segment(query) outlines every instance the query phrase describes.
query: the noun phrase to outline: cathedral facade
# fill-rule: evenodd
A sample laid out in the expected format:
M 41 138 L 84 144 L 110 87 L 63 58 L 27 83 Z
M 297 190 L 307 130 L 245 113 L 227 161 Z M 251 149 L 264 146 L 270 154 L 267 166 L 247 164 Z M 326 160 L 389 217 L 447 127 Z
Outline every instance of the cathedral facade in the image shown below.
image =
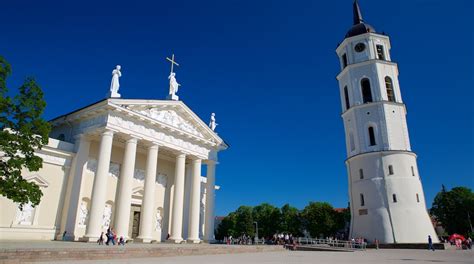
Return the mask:
M 43 168 L 36 172 L 24 171 L 24 177 L 40 186 L 43 196 L 40 204 L 34 208 L 28 203 L 21 212 L 17 205 L 4 197 L 0 197 L 2 212 L 0 216 L 0 239 L 5 240 L 17 239 L 46 240 L 61 239 L 79 241 L 96 241 L 109 227 L 114 229 L 118 237 L 146 243 L 170 240 L 178 243 L 186 240 L 191 242 L 210 241 L 214 240 L 214 217 L 215 173 L 218 162 L 218 152 L 227 148 L 226 143 L 190 109 L 180 100 L 138 100 L 120 99 L 118 94 L 115 98 L 108 98 L 51 120 L 52 128 L 48 145 L 37 151 L 37 155 L 43 158 Z M 200 169 L 205 166 L 207 172 L 204 178 Z

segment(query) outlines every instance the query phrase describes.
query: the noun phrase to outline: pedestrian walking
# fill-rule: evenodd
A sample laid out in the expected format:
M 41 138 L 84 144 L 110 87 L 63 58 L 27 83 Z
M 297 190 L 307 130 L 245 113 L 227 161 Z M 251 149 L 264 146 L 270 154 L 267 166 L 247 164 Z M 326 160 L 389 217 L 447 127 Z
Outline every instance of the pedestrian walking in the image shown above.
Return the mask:
M 432 239 L 430 235 L 428 235 L 428 240 L 429 248 L 427 249 L 434 251 L 435 251 L 435 249 L 433 245 Z

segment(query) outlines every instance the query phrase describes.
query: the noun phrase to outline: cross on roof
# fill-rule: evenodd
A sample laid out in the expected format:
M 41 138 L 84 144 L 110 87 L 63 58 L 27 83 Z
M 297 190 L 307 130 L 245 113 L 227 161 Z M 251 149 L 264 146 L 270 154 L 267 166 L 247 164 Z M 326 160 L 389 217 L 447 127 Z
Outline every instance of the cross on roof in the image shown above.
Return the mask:
M 171 62 L 171 73 L 173 73 L 173 67 L 174 65 L 179 66 L 179 65 L 174 59 L 174 54 L 172 54 L 171 59 L 167 57 L 166 58 L 167 60 Z

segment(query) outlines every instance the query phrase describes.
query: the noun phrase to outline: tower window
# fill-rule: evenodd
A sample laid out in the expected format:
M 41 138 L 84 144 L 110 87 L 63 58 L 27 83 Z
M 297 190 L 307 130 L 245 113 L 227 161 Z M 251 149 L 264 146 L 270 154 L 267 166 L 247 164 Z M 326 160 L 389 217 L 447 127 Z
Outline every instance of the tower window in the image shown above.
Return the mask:
M 346 109 L 347 111 L 350 107 L 350 104 L 348 90 L 346 85 L 344 88 L 344 93 L 345 101 Z
M 360 197 L 360 204 L 361 206 L 365 206 L 365 203 L 364 196 L 361 192 Z
M 384 47 L 383 45 L 376 45 L 377 57 L 377 59 L 381 60 L 385 60 Z
M 420 202 L 419 195 L 420 194 L 416 193 L 416 198 L 418 204 Z
M 368 128 L 369 138 L 369 145 L 372 146 L 376 145 L 375 135 L 374 130 L 374 129 L 372 126 Z
M 389 171 L 389 175 L 393 175 L 394 174 L 393 167 L 394 166 L 390 165 L 388 167 Z
M 396 194 L 393 194 L 392 196 L 394 204 L 395 203 L 397 203 L 397 198 Z
M 395 97 L 394 92 L 392 79 L 390 77 L 386 76 L 385 79 L 386 92 L 387 92 L 388 101 L 395 102 Z
M 412 165 L 411 168 L 412 176 L 416 176 L 415 175 L 414 167 Z
M 347 68 L 348 63 L 347 59 L 347 55 L 344 53 L 342 56 L 342 60 L 343 70 L 346 66 Z
M 362 93 L 363 99 L 363 103 L 369 103 L 373 101 L 372 96 L 370 83 L 369 79 L 365 78 L 361 80 Z
M 360 179 L 364 179 L 364 176 L 363 169 L 359 169 L 359 171 Z
M 354 151 L 355 149 L 354 137 L 352 132 L 350 132 L 349 135 L 350 139 L 349 137 L 350 143 L 350 147 L 351 151 Z

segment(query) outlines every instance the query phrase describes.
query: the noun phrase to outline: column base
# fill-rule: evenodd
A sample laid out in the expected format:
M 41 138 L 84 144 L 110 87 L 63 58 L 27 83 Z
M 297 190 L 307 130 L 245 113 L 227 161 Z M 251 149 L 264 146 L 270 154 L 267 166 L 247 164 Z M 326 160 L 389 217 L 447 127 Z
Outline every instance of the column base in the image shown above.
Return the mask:
M 179 244 L 183 242 L 184 240 L 181 238 L 169 238 L 168 241 L 172 243 Z
M 133 239 L 134 242 L 143 243 L 151 243 L 153 239 L 150 237 L 151 238 L 138 237 Z
M 187 241 L 188 243 L 197 244 L 198 244 L 202 242 L 199 238 L 188 238 Z

